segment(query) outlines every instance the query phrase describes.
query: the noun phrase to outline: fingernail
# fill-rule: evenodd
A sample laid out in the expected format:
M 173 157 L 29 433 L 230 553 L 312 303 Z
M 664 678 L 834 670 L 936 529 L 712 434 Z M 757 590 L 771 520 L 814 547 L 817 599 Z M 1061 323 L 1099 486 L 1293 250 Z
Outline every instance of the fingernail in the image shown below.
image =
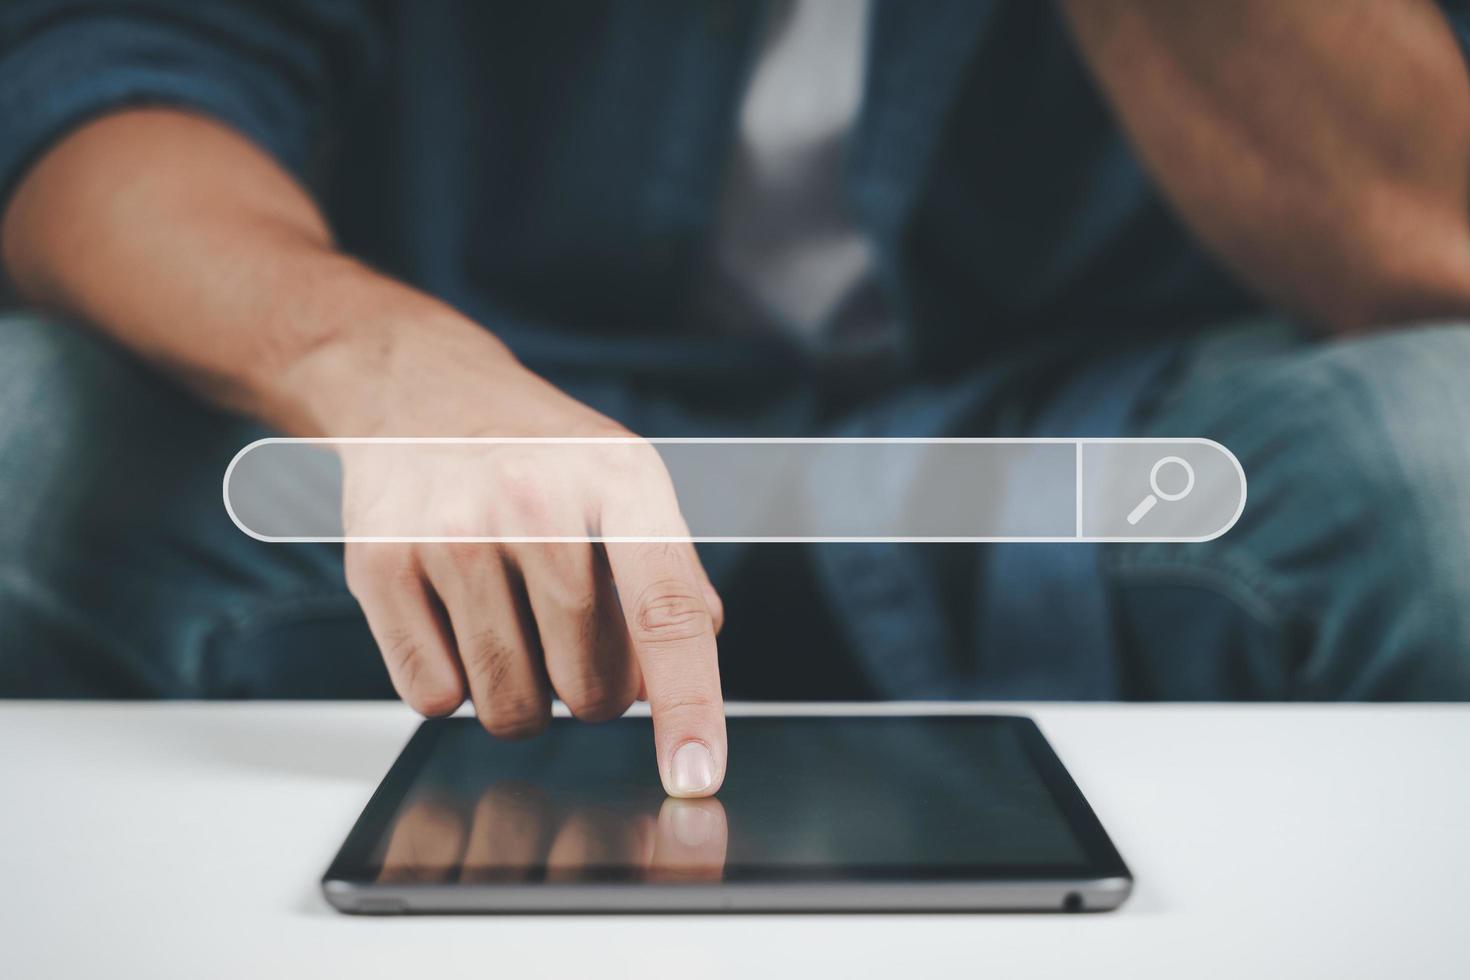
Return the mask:
M 674 794 L 684 796 L 702 793 L 715 781 L 715 762 L 707 746 L 697 741 L 689 741 L 680 746 L 673 755 L 670 767 L 670 785 Z
M 714 815 L 700 802 L 678 804 L 670 814 L 671 829 L 676 840 L 685 847 L 696 848 L 702 846 L 710 839 L 715 825 Z

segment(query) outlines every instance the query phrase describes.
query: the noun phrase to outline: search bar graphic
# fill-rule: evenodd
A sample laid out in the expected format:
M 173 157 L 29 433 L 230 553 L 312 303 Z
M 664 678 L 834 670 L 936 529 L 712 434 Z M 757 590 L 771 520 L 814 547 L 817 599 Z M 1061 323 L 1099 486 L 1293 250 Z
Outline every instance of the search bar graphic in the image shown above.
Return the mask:
M 655 541 L 809 543 L 870 542 L 956 543 L 1203 542 L 1221 536 L 1238 521 L 1248 495 L 1245 472 L 1233 452 L 1205 438 L 995 438 L 649 438 L 266 438 L 247 445 L 230 461 L 223 478 L 224 507 L 241 532 L 265 542 L 618 542 Z M 596 514 L 543 505 L 558 498 L 554 487 L 573 473 L 611 499 L 677 501 L 676 506 L 627 509 L 642 517 L 605 522 Z M 659 486 L 648 483 L 649 472 L 659 473 Z

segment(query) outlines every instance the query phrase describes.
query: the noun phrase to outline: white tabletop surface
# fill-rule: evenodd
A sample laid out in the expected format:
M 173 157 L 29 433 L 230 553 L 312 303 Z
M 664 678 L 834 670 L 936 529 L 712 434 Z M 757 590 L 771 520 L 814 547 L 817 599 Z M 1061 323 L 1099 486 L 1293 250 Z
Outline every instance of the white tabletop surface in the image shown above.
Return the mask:
M 1470 707 L 1004 706 L 1033 713 L 1101 816 L 1138 880 L 1134 895 L 1119 913 L 1086 915 L 700 916 L 389 918 L 343 916 L 320 899 L 317 878 L 417 720 L 405 707 L 386 704 L 103 704 L 0 702 L 0 974 L 9 977 L 418 977 L 649 976 L 770 978 L 788 976 L 1169 977 L 1470 977 Z

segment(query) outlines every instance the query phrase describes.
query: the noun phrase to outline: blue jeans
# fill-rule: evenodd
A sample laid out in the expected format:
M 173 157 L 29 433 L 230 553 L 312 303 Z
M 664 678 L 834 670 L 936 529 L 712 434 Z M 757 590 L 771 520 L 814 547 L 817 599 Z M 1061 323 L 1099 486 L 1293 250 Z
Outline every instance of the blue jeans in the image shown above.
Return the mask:
M 1470 327 L 1450 325 L 1403 329 L 1353 341 L 1311 342 L 1282 322 L 1235 324 L 1080 367 L 1061 360 L 999 363 L 942 385 L 901 392 L 831 417 L 804 403 L 776 406 L 758 419 L 691 417 L 677 405 L 613 385 L 572 391 L 645 434 L 823 432 L 843 434 L 1102 435 L 1208 436 L 1232 448 L 1251 480 L 1249 501 L 1238 525 L 1209 544 L 1094 545 L 722 547 L 704 553 L 730 614 L 721 654 L 728 695 L 772 697 L 1027 697 L 1201 699 L 1463 699 L 1470 695 Z M 393 693 L 360 614 L 344 587 L 339 547 L 265 545 L 239 534 L 220 505 L 220 476 L 236 449 L 262 432 L 254 425 L 207 408 L 98 336 L 66 323 L 20 314 L 0 318 L 0 695 L 142 697 L 374 697 Z

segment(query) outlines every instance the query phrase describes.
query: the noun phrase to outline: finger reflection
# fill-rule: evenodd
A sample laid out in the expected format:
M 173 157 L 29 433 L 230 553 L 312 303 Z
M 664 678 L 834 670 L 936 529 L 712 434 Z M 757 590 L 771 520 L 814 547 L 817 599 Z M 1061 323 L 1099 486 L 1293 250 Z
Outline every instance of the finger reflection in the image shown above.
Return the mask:
M 542 861 L 553 824 L 552 804 L 538 788 L 521 783 L 505 782 L 491 786 L 477 801 L 470 824 L 469 839 L 465 849 L 460 880 L 467 883 L 531 880 Z
M 556 882 L 581 880 L 591 871 L 646 867 L 653 853 L 654 818 L 648 813 L 600 807 L 590 807 L 570 812 L 562 822 L 546 860 L 546 880 Z
M 410 802 L 400 811 L 390 833 L 379 875 L 379 881 L 400 883 L 421 882 L 443 882 L 455 880 L 462 865 L 468 829 L 465 815 L 455 801 L 449 798 L 421 797 Z
M 728 825 L 725 809 L 717 798 L 697 799 L 666 798 L 659 811 L 654 851 L 648 866 L 650 877 L 659 880 L 718 880 L 723 874 L 728 844 Z
M 378 880 L 401 883 L 573 882 L 587 880 L 717 881 L 723 876 L 729 837 L 727 814 L 719 799 L 663 799 L 656 810 L 651 802 L 595 805 L 556 801 L 540 788 L 523 782 L 505 781 L 491 785 L 477 797 L 438 792 L 411 798 L 399 812 L 387 839 Z

